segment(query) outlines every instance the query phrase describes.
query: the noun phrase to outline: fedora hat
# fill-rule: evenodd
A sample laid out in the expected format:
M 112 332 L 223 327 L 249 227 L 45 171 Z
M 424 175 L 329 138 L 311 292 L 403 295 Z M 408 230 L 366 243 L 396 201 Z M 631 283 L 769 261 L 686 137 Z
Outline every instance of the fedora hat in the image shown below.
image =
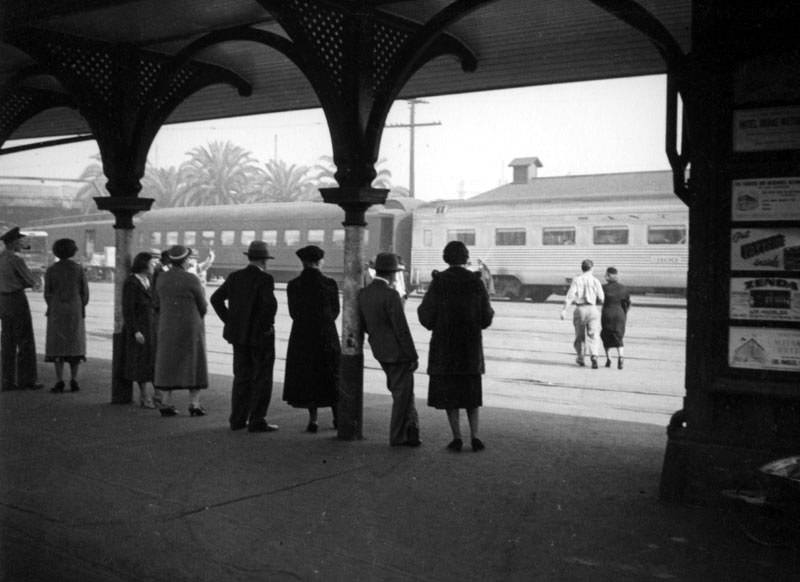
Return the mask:
M 296 251 L 296 254 L 301 261 L 313 263 L 319 262 L 325 256 L 324 250 L 317 246 L 313 245 L 308 245 Z
M 386 272 L 394 272 L 402 270 L 399 265 L 397 256 L 393 253 L 383 252 L 378 254 L 375 260 L 375 270 L 379 272 L 383 271 Z
M 274 257 L 269 254 L 267 245 L 264 241 L 254 240 L 249 245 L 248 250 L 244 254 L 248 256 L 248 258 L 257 260 L 264 259 L 274 259 Z
M 174 245 L 168 249 L 167 253 L 167 257 L 170 261 L 175 262 L 180 262 L 190 256 L 192 249 L 181 245 Z
M 7 244 L 19 239 L 23 238 L 28 235 L 21 233 L 19 227 L 13 227 L 1 236 L 0 235 L 0 240 Z

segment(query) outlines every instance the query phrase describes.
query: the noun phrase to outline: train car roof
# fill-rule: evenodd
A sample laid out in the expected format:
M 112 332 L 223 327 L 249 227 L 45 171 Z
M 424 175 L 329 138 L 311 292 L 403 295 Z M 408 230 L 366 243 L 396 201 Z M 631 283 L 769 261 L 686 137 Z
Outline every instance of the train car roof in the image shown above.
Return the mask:
M 648 198 L 661 197 L 668 199 L 673 195 L 672 171 L 649 171 L 640 172 L 544 177 L 536 177 L 525 183 L 509 183 L 467 199 L 443 199 L 427 203 L 424 208 L 435 208 L 445 204 L 452 207 L 459 206 L 471 206 L 504 203 L 508 204 L 536 202 L 546 204 L 556 204 L 565 202 L 576 203 L 583 201 L 622 200 L 633 198 Z M 675 201 L 680 202 L 675 195 Z

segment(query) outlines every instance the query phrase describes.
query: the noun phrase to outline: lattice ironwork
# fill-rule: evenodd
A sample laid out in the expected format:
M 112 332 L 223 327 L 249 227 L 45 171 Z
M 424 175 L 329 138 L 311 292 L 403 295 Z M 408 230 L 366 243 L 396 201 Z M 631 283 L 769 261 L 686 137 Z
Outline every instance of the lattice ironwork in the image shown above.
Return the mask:
M 22 87 L 16 87 L 9 90 L 0 96 L 0 147 L 13 134 L 16 129 L 26 121 L 43 111 L 50 108 L 64 106 L 74 106 L 69 97 L 60 93 Z
M 390 72 L 395 66 L 402 47 L 412 36 L 407 32 L 380 22 L 375 22 L 373 26 L 372 68 L 372 87 L 373 94 L 377 94 L 383 90 Z
M 345 13 L 305 0 L 291 0 L 289 4 L 294 11 L 299 24 L 307 33 L 306 41 L 314 50 L 316 59 L 321 66 L 321 69 L 326 71 L 333 88 L 341 95 L 343 91 L 345 68 L 345 39 L 344 35 Z

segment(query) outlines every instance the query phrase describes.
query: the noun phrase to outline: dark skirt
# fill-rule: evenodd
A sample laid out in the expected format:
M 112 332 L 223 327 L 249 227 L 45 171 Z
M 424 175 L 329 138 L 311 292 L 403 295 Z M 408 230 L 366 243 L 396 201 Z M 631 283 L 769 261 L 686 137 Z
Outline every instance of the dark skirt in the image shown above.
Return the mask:
M 429 375 L 428 406 L 438 409 L 470 409 L 482 406 L 482 377 L 479 373 L 470 375 Z
M 87 361 L 86 360 L 85 356 L 80 355 L 74 356 L 60 356 L 46 355 L 44 361 L 47 362 L 65 362 L 70 364 L 74 364 Z

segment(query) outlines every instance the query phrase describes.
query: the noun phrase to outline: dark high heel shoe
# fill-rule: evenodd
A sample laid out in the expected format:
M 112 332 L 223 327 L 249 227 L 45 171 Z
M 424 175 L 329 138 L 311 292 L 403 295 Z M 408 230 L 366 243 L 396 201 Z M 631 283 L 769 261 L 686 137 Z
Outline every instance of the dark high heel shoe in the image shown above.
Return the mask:
M 453 439 L 447 446 L 447 449 L 454 452 L 460 452 L 462 449 L 463 443 L 462 439 L 456 438 L 457 439 Z
M 606 363 L 605 361 L 605 366 L 606 368 L 610 368 L 611 366 L 611 362 L 610 358 L 607 358 Z
M 318 426 L 317 422 L 310 421 L 307 426 L 306 428 L 306 432 L 311 433 L 317 433 L 318 431 Z
M 483 442 L 478 438 L 472 438 L 471 441 L 472 451 L 477 452 L 481 451 L 485 449 L 485 446 Z
M 202 406 L 198 406 L 190 405 L 188 409 L 190 416 L 194 417 L 195 416 L 202 416 L 206 415 L 207 411 Z
M 619 357 L 618 360 L 617 368 L 619 369 L 623 369 L 623 357 Z
M 50 390 L 50 392 L 55 393 L 62 393 L 64 392 L 65 384 L 63 381 L 58 381 Z
M 169 417 L 176 416 L 178 413 L 176 407 L 172 405 L 163 406 L 159 409 L 159 413 L 164 417 Z
M 71 378 L 70 383 L 70 391 L 72 392 L 76 392 L 80 390 L 80 389 L 79 385 L 77 381 Z

